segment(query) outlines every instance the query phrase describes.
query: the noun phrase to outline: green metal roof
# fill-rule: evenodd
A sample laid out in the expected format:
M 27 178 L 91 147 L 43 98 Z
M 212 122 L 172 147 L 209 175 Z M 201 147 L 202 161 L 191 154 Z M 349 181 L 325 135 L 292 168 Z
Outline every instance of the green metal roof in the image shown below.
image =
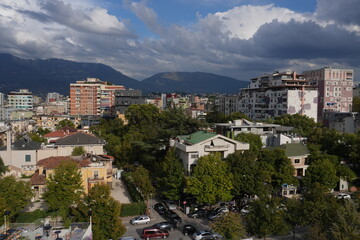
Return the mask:
M 197 131 L 197 132 L 187 135 L 183 135 L 177 136 L 181 139 L 187 142 L 192 144 L 196 144 L 213 137 L 217 135 L 216 133 L 213 133 L 205 131 Z
M 299 143 L 290 143 L 288 144 L 284 144 L 280 146 L 280 148 L 284 149 L 287 157 L 298 156 L 309 154 L 311 153 L 309 151 L 305 144 Z

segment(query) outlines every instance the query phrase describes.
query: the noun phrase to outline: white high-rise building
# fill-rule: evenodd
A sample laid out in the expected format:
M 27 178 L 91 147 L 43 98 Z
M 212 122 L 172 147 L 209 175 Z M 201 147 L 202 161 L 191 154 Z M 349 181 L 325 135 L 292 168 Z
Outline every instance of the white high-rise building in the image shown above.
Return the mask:
M 238 95 L 237 106 L 237 110 L 247 115 L 254 120 L 261 120 L 269 118 L 272 118 L 286 114 L 297 114 L 305 115 L 317 121 L 317 91 L 316 86 L 310 86 L 304 75 L 295 73 L 297 72 L 287 71 L 289 72 L 277 72 L 270 74 L 265 74 L 255 78 L 253 78 L 247 88 L 241 89 Z
M 25 110 L 32 110 L 33 108 L 33 96 L 31 92 L 27 89 L 20 89 L 18 92 L 14 91 L 9 93 L 7 96 L 8 101 L 7 106 L 9 108 L 13 108 Z

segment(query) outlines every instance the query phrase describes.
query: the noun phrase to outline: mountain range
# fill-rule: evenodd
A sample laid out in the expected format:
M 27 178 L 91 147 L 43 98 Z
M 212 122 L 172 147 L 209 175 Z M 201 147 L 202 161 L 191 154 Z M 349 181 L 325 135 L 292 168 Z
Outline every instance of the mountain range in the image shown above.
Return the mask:
M 7 93 L 22 88 L 26 88 L 35 93 L 41 95 L 50 92 L 58 92 L 65 95 L 69 95 L 69 87 L 70 83 L 74 83 L 78 80 L 82 80 L 88 77 L 94 77 L 118 85 L 122 85 L 127 88 L 140 89 L 143 93 L 160 92 L 164 93 L 173 92 L 196 93 L 237 93 L 240 88 L 244 88 L 249 82 L 243 81 L 228 77 L 209 73 L 199 72 L 173 72 L 159 73 L 140 81 L 127 76 L 106 65 L 97 63 L 84 63 L 58 59 L 48 59 L 44 60 L 34 59 L 25 59 L 19 58 L 10 54 L 0 53 L 0 92 Z

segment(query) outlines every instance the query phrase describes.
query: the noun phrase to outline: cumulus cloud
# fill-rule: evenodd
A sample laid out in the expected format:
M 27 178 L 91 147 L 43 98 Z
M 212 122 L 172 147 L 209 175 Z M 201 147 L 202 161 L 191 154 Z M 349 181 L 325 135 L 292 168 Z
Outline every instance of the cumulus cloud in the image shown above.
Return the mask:
M 137 16 L 158 38 L 140 38 L 135 35 L 134 30 L 130 29 L 126 21 L 110 14 L 108 10 L 87 0 L 39 0 L 35 1 L 17 0 L 2 0 L 0 11 L 0 31 L 4 33 L 0 35 L 0 52 L 9 52 L 23 57 L 40 58 L 61 58 L 78 61 L 97 62 L 107 64 L 130 76 L 141 79 L 158 72 L 171 71 L 206 71 L 231 76 L 239 79 L 246 80 L 264 72 L 270 72 L 276 69 L 293 69 L 299 71 L 320 67 L 326 65 L 350 67 L 358 66 L 360 53 L 359 36 L 355 30 L 358 23 L 356 16 L 341 20 L 337 15 L 325 11 L 324 6 L 325 0 L 319 0 L 317 12 L 310 14 L 298 13 L 291 10 L 270 5 L 255 6 L 247 5 L 232 7 L 227 11 L 211 13 L 205 16 L 199 16 L 193 25 L 166 24 L 162 23 L 157 13 L 144 1 L 123 0 L 123 5 Z M 336 0 L 329 0 L 335 4 Z
M 360 0 L 340 0 L 342 1 L 334 0 L 317 0 L 317 7 L 316 14 L 319 19 L 329 20 L 333 20 L 337 23 L 343 24 L 347 24 L 360 25 L 360 16 L 359 12 L 360 6 Z

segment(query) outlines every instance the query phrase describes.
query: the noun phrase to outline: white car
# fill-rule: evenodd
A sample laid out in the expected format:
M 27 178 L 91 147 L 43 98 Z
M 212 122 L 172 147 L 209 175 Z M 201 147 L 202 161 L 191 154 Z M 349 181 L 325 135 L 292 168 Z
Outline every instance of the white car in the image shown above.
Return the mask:
M 221 239 L 224 238 L 220 235 L 216 233 L 213 233 L 207 230 L 199 230 L 192 235 L 192 239 L 195 240 L 210 240 Z
M 130 220 L 130 223 L 133 225 L 142 224 L 146 224 L 150 223 L 150 217 L 146 215 L 140 215 L 142 216 L 138 216 Z
M 175 201 L 171 200 L 167 199 L 169 200 L 165 200 L 165 204 L 168 209 L 171 210 L 176 210 L 176 206 Z
M 352 197 L 348 194 L 344 193 L 339 193 L 337 196 L 338 199 L 349 199 Z

